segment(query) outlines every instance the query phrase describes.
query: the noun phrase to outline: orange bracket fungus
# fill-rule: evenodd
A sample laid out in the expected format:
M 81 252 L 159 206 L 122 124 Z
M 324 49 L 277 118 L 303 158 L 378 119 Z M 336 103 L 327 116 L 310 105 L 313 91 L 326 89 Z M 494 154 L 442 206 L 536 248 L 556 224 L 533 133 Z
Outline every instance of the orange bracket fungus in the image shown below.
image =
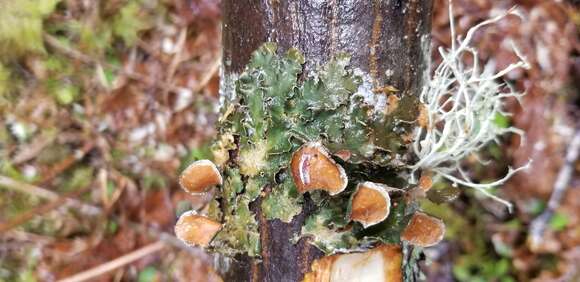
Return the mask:
M 208 246 L 208 245 L 216 234 L 221 228 L 221 224 L 204 216 L 196 214 L 194 211 L 189 211 L 182 214 L 179 218 L 175 226 L 175 233 L 178 238 L 188 245 L 198 245 L 204 247 Z
M 402 254 L 400 246 L 396 245 L 382 245 L 362 253 L 339 254 L 324 257 L 313 262 L 311 266 L 311 271 L 304 276 L 303 282 L 347 282 L 356 281 L 397 282 L 402 281 Z
M 213 186 L 222 184 L 222 177 L 219 171 L 213 162 L 206 160 L 200 160 L 194 162 L 185 169 L 182 173 L 179 178 L 179 183 L 182 188 L 187 192 L 194 195 L 198 194 L 202 194 L 206 192 Z
M 325 190 L 331 195 L 335 195 L 343 191 L 346 187 L 348 182 L 346 174 L 343 168 L 332 159 L 326 149 L 319 142 L 311 142 L 303 145 L 292 155 L 291 164 L 291 171 L 294 182 L 299 192 L 304 193 L 313 190 Z
M 364 228 L 380 223 L 388 217 L 390 210 L 390 198 L 387 191 L 388 187 L 384 185 L 370 182 L 359 183 L 353 197 L 351 207 L 352 205 L 350 218 L 354 221 L 360 222 Z
M 435 245 L 442 240 L 445 232 L 445 225 L 441 220 L 421 212 L 415 212 L 413 216 L 401 235 L 401 239 L 410 243 L 411 244 L 422 247 L 427 247 Z

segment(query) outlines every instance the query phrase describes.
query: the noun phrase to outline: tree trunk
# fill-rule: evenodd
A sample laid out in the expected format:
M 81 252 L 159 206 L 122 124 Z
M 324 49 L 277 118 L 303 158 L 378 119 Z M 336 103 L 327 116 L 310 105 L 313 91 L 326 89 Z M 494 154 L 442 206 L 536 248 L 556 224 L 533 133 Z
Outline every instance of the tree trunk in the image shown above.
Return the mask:
M 291 48 L 296 48 L 304 54 L 305 61 L 300 81 L 338 54 L 344 52 L 351 56 L 349 68 L 360 70 L 370 78 L 373 89 L 397 89 L 396 95 L 401 99 L 418 95 L 425 80 L 429 56 L 431 9 L 432 4 L 430 0 L 413 1 L 395 0 L 390 1 L 314 0 L 223 0 L 223 68 L 221 94 L 225 104 L 234 99 L 235 81 L 250 60 L 253 52 L 266 42 L 278 43 L 278 52 L 282 53 Z M 306 193 L 302 211 L 289 224 L 276 219 L 267 221 L 261 210 L 262 196 L 250 204 L 251 210 L 255 213 L 259 226 L 260 244 L 259 259 L 244 255 L 237 255 L 224 277 L 224 281 L 301 281 L 314 259 L 321 257 L 323 253 L 303 238 L 295 245 L 291 241 L 316 207 Z M 416 106 L 406 110 L 411 112 L 411 121 L 416 115 Z M 264 193 L 270 192 L 267 184 Z

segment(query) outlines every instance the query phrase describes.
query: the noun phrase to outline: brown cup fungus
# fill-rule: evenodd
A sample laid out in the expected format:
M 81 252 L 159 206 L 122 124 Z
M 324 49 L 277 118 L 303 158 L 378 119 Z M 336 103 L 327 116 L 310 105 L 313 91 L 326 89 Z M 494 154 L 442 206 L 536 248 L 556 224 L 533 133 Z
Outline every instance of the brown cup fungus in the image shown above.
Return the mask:
M 177 237 L 185 243 L 189 245 L 196 245 L 204 247 L 208 246 L 212 239 L 221 228 L 221 224 L 202 215 L 198 215 L 192 211 L 183 213 L 179 218 L 174 230 Z
M 197 195 L 202 194 L 208 191 L 213 186 L 222 184 L 222 178 L 220 173 L 214 163 L 208 160 L 200 160 L 194 162 L 187 167 L 182 173 L 179 178 L 179 183 L 182 188 L 187 192 L 193 195 Z
M 400 246 L 396 245 L 382 245 L 362 253 L 338 254 L 324 257 L 313 262 L 311 266 L 311 272 L 305 274 L 303 282 L 343 282 L 360 281 L 397 282 L 402 281 L 402 254 Z
M 325 190 L 331 195 L 335 195 L 343 191 L 346 187 L 348 182 L 346 174 L 343 168 L 332 159 L 324 147 L 319 142 L 310 142 L 300 147 L 297 151 L 293 153 L 290 166 L 293 179 L 297 188 L 300 193 L 305 193 L 314 190 Z
M 358 184 L 357 189 L 353 196 L 351 206 L 351 214 L 350 216 L 351 220 L 356 221 L 362 224 L 364 228 L 377 224 L 383 221 L 388 217 L 390 210 L 390 198 L 387 189 L 388 187 L 384 185 L 371 182 L 366 182 Z
M 435 245 L 441 241 L 445 233 L 445 225 L 441 220 L 421 212 L 416 212 L 413 216 L 401 235 L 401 239 L 410 243 L 410 244 L 422 247 L 427 247 Z

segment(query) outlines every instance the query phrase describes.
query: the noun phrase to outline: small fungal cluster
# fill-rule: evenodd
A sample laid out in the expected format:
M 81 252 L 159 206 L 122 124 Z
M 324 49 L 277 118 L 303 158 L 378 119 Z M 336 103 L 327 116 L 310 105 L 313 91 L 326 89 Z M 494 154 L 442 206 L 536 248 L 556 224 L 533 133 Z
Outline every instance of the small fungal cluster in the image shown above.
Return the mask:
M 208 246 L 215 235 L 221 228 L 220 223 L 205 216 L 197 214 L 195 211 L 189 211 L 182 214 L 179 218 L 175 226 L 175 232 L 176 236 L 188 245 L 196 245 L 204 247 Z M 214 163 L 208 160 L 200 160 L 189 165 L 182 173 L 179 179 L 179 183 L 183 190 L 192 195 L 200 195 L 207 192 L 214 187 L 222 184 L 222 176 Z
M 396 93 L 397 97 L 383 97 L 384 103 L 377 103 L 385 93 L 374 92 L 358 70 L 349 69 L 349 56 L 341 53 L 307 77 L 300 77 L 305 59 L 297 49 L 291 49 L 279 56 L 275 43 L 267 43 L 255 51 L 245 71 L 236 79 L 235 88 L 223 105 L 218 137 L 212 148 L 214 162 L 207 160 L 196 161 L 183 171 L 179 181 L 183 189 L 191 194 L 210 193 L 214 196 L 201 213 L 187 212 L 180 217 L 175 228 L 176 235 L 186 243 L 206 247 L 229 256 L 243 254 L 253 257 L 260 257 L 259 215 L 267 220 L 277 220 L 288 223 L 301 213 L 304 202 L 309 200 L 315 209 L 306 218 L 300 231 L 288 245 L 304 238 L 329 256 L 325 257 L 313 264 L 312 272 L 305 277 L 305 281 L 324 281 L 343 266 L 370 257 L 372 262 L 392 270 L 391 278 L 408 274 L 411 264 L 401 266 L 402 261 L 410 261 L 409 246 L 427 247 L 441 240 L 445 229 L 441 221 L 419 212 L 415 197 L 424 196 L 431 186 L 430 178 L 426 173 L 419 186 L 408 183 L 408 166 L 413 160 L 410 149 L 419 106 L 418 97 L 404 91 Z M 368 272 L 363 266 L 360 273 Z
M 290 167 L 293 180 L 300 194 L 317 190 L 324 191 L 331 197 L 344 191 L 348 184 L 348 180 L 344 169 L 334 161 L 326 150 L 319 142 L 305 144 L 292 154 Z M 360 223 L 365 229 L 382 222 L 387 219 L 390 212 L 391 202 L 389 191 L 399 192 L 403 190 L 382 184 L 370 182 L 363 182 L 358 184 L 355 191 L 351 197 L 349 219 Z M 181 240 L 190 245 L 207 246 L 222 227 L 220 223 L 206 216 L 200 215 L 193 211 L 182 213 L 175 226 L 175 233 Z M 190 194 L 197 195 L 206 193 L 212 188 L 222 184 L 222 176 L 214 163 L 208 160 L 202 160 L 191 163 L 182 173 L 179 180 L 180 187 Z M 415 245 L 423 247 L 431 246 L 442 240 L 445 228 L 440 220 L 420 212 L 415 212 L 402 232 L 401 239 Z

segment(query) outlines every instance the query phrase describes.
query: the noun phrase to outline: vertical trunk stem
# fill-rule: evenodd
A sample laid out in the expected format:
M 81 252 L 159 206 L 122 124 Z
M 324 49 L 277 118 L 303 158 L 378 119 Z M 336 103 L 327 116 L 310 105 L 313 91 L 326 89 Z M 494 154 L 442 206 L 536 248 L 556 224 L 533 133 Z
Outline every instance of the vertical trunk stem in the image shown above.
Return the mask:
M 368 74 L 375 90 L 391 86 L 398 89 L 398 95 L 418 96 L 425 79 L 429 55 L 431 12 L 431 0 L 379 0 L 371 1 L 333 0 L 323 1 L 299 0 L 223 0 L 224 19 L 223 24 L 223 71 L 221 91 L 224 99 L 230 99 L 235 88 L 234 83 L 236 75 L 242 72 L 252 53 L 265 42 L 276 42 L 281 52 L 293 47 L 299 49 L 305 56 L 304 75 L 308 75 L 339 52 L 346 52 L 352 56 L 351 67 L 359 69 Z M 302 212 L 289 225 L 278 220 L 267 221 L 260 210 L 260 198 L 251 205 L 259 222 L 261 250 L 261 260 L 239 255 L 224 276 L 224 281 L 300 281 L 309 268 L 312 261 L 323 254 L 303 238 L 296 245 L 290 242 L 293 236 L 300 231 L 305 219 L 313 211 L 313 204 L 307 194 Z

